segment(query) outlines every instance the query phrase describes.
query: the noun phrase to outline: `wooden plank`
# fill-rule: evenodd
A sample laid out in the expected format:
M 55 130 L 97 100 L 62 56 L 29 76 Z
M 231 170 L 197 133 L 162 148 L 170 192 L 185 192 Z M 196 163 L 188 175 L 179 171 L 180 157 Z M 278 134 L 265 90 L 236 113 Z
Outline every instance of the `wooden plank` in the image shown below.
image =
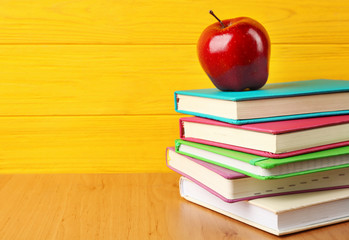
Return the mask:
M 193 240 L 210 239 L 245 239 L 276 240 L 280 238 L 187 201 L 180 197 L 178 191 L 178 174 L 160 173 L 147 174 L 74 174 L 62 175 L 58 174 L 28 175 L 0 175 L 0 234 L 3 239 L 50 240 L 82 239 L 89 240 L 142 239 L 189 239 Z M 349 222 L 347 222 L 288 235 L 281 238 L 289 240 L 346 239 L 349 233 Z
M 37 1 L 14 0 L 10 1 L 1 1 L 0 20 L 1 43 L 52 43 L 109 44 L 195 44 L 200 34 L 205 27 L 216 21 L 208 14 L 208 10 L 212 8 L 221 19 L 231 18 L 241 16 L 247 16 L 257 19 L 267 28 L 273 43 L 349 43 L 349 2 L 338 0 L 329 1 L 321 0 L 298 0 L 290 1 L 270 0 L 266 1 L 254 0 L 241 1 L 238 3 L 227 0 L 222 0 L 218 3 L 212 0 L 198 1 L 172 0 L 160 0 L 148 1 L 140 0 L 132 1 L 122 0 L 118 1 L 96 0 L 81 1 L 43 0 Z
M 214 87 L 201 68 L 197 59 L 195 46 L 172 45 L 168 46 L 94 46 L 86 45 L 82 46 L 70 45 L 18 45 L 14 46 L 2 45 L 0 49 L 0 116 L 29 115 L 107 115 L 160 114 L 174 114 L 173 92 L 176 90 Z M 343 79 L 349 79 L 349 73 L 346 66 L 349 61 L 349 45 L 272 45 L 269 82 L 279 82 L 320 78 Z
M 165 148 L 174 145 L 174 140 L 179 137 L 178 116 L 120 116 L 117 117 L 0 117 L 0 130 L 1 134 L 0 141 L 0 173 L 63 173 L 139 172 L 169 171 L 165 163 Z

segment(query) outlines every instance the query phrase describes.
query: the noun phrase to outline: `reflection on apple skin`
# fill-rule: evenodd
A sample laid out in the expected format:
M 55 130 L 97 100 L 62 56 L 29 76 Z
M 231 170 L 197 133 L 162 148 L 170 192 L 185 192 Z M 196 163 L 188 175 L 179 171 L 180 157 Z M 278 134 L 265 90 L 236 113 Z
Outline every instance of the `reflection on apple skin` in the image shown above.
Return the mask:
M 232 34 L 221 34 L 223 35 L 218 35 L 213 37 L 209 43 L 209 51 L 212 53 L 218 53 L 227 51 L 228 46 L 233 36 Z

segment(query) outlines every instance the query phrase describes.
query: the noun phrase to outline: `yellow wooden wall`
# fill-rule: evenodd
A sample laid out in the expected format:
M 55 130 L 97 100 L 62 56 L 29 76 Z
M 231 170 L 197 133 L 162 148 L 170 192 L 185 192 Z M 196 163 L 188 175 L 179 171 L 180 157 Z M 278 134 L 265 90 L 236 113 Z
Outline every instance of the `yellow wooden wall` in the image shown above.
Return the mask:
M 168 171 L 165 165 L 165 147 L 173 144 L 178 135 L 178 119 L 180 115 L 174 112 L 172 93 L 176 90 L 213 87 L 199 65 L 196 54 L 196 42 L 202 30 L 215 21 L 207 12 L 211 8 L 222 19 L 240 16 L 248 16 L 259 20 L 269 32 L 272 44 L 269 82 L 277 82 L 320 78 L 349 79 L 349 2 L 340 0 L 256 0 L 234 1 L 136 0 L 131 1 L 119 0 L 28 0 L 0 0 L 0 173 L 61 172 L 143 172 Z

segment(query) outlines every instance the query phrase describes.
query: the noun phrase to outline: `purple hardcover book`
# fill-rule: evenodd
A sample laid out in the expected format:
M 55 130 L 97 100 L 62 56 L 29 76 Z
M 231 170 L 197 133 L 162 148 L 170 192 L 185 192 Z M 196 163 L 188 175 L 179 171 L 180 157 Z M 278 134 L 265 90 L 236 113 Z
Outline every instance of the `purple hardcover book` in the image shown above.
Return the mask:
M 233 202 L 254 199 L 264 197 L 307 192 L 326 190 L 342 188 L 348 188 L 349 176 L 349 168 L 345 168 L 326 171 L 302 175 L 279 179 L 269 180 L 264 180 L 256 179 L 234 171 L 206 162 L 177 153 L 173 147 L 168 147 L 166 151 L 166 165 L 172 170 L 189 179 L 221 199 L 226 202 Z

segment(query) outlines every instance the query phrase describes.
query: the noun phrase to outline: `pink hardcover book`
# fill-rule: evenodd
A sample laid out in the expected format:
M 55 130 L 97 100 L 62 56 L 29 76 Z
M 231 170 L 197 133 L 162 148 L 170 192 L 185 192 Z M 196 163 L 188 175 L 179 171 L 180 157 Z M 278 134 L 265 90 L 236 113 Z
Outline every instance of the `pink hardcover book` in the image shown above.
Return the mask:
M 345 168 L 326 171 L 296 176 L 281 179 L 267 180 L 256 179 L 234 171 L 203 161 L 177 153 L 173 147 L 166 148 L 166 165 L 172 170 L 189 179 L 216 196 L 226 202 L 234 202 L 272 196 L 318 191 L 342 188 L 348 188 L 349 174 L 349 168 Z
M 320 117 L 313 118 L 290 120 L 250 124 L 240 125 L 236 125 L 209 119 L 197 117 L 186 117 L 180 119 L 180 138 L 184 140 L 240 151 L 271 158 L 283 158 L 312 152 L 345 146 L 349 145 L 349 115 L 342 115 L 338 116 Z M 264 145 L 275 140 L 275 145 L 283 145 L 285 149 L 271 149 L 274 147 L 265 147 Z M 191 130 L 192 126 L 200 126 L 201 128 L 193 134 Z M 231 133 L 228 132 L 235 129 L 228 140 L 221 140 Z M 260 141 L 261 145 L 258 149 L 258 143 L 259 135 L 263 136 Z M 257 140 L 250 144 L 252 138 Z M 294 135 L 293 139 L 288 137 L 292 134 Z M 308 136 L 304 134 L 308 131 Z M 268 138 L 263 137 L 268 135 Z M 224 129 L 223 131 L 218 129 Z

